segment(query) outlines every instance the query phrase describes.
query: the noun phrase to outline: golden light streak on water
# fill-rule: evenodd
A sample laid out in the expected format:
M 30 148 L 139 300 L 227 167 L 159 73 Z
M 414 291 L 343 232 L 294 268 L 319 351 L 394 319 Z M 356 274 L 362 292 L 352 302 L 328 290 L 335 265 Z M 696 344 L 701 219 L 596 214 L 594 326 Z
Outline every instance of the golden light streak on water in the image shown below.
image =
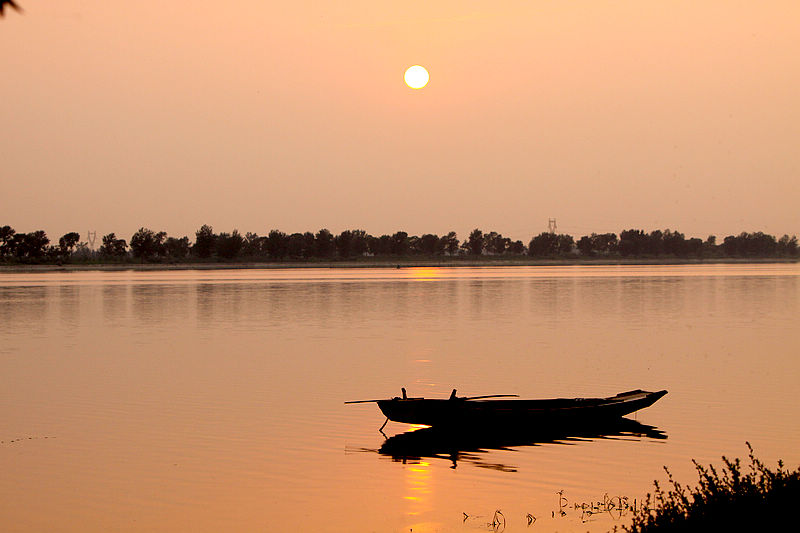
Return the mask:
M 426 280 L 435 279 L 441 276 L 441 269 L 434 267 L 416 267 L 409 269 L 409 273 L 412 278 L 420 280 Z
M 406 494 L 402 497 L 410 503 L 405 513 L 409 516 L 418 516 L 433 509 L 432 501 L 433 485 L 432 481 L 433 475 L 430 467 L 430 463 L 426 461 L 421 461 L 415 464 L 406 466 L 405 470 Z
M 441 531 L 442 527 L 441 522 L 428 519 L 434 510 L 436 505 L 434 476 L 435 470 L 431 468 L 431 463 L 427 461 L 421 461 L 418 463 L 406 465 L 404 470 L 405 474 L 407 494 L 403 498 L 406 502 L 407 508 L 406 515 L 417 521 L 407 525 L 409 531 L 426 533 L 427 532 Z M 428 426 L 414 425 L 413 430 L 420 429 Z

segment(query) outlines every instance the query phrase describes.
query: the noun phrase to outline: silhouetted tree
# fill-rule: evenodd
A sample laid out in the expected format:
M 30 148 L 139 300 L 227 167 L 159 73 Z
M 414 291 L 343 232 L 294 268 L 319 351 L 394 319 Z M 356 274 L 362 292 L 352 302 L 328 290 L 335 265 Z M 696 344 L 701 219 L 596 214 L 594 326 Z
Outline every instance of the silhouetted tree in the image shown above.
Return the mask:
M 786 257 L 798 257 L 798 241 L 797 237 L 793 235 L 791 238 L 787 235 L 783 235 L 777 242 L 777 251 L 778 255 Z
M 130 246 L 133 256 L 141 259 L 142 261 L 155 259 L 164 255 L 164 241 L 166 237 L 166 232 L 160 232 L 156 233 L 150 229 L 142 227 L 130 238 Z
M 459 241 L 456 232 L 452 231 L 446 235 L 441 238 L 441 245 L 445 253 L 452 256 L 457 255 L 459 250 Z
M 747 249 L 747 255 L 765 257 L 772 257 L 776 255 L 778 247 L 776 238 L 771 235 L 765 234 L 761 232 L 750 235 L 746 240 L 748 244 Z
M 528 251 L 529 255 L 541 257 L 563 255 L 571 254 L 575 244 L 572 236 L 567 234 L 558 234 L 547 232 L 543 232 L 532 239 L 529 244 Z
M 661 255 L 663 252 L 663 232 L 660 230 L 654 230 L 647 235 L 644 241 L 644 253 L 648 255 Z
M 8 248 L 13 251 L 16 258 L 22 258 L 25 256 L 25 252 L 22 248 L 25 240 L 26 234 L 24 233 L 15 233 L 11 238 Z
M 208 225 L 203 225 L 196 233 L 196 237 L 194 245 L 192 249 L 193 254 L 201 258 L 209 258 L 216 249 L 216 240 L 217 236 L 213 233 L 213 228 Z
M 334 238 L 334 242 L 337 254 L 341 257 L 345 258 L 353 256 L 362 256 L 368 251 L 368 236 L 364 230 L 357 229 L 355 230 L 346 230 Z
M 334 238 L 334 243 L 338 256 L 344 258 L 348 258 L 352 255 L 353 233 L 349 230 L 345 230 Z
M 245 241 L 235 228 L 231 234 L 225 232 L 218 234 L 216 241 L 216 252 L 219 257 L 230 260 L 236 258 L 239 254 Z
M 547 256 L 556 255 L 558 248 L 558 239 L 556 233 L 544 232 L 531 239 L 528 248 L 530 256 Z
M 99 255 L 98 253 L 89 248 L 89 244 L 86 242 L 79 242 L 76 246 L 74 250 L 70 255 L 70 261 L 88 262 Z
M 407 240 L 408 244 L 407 253 L 411 255 L 419 255 L 422 253 L 421 246 L 421 237 L 414 235 L 410 235 Z
M 284 232 L 277 230 L 271 230 L 266 238 L 264 246 L 271 260 L 282 260 L 287 255 L 288 251 L 287 242 L 288 244 L 288 237 Z
M 471 255 L 481 255 L 485 248 L 485 243 L 483 234 L 481 230 L 476 228 L 470 234 L 467 240 L 467 246 L 468 250 Z
M 387 256 L 392 254 L 392 238 L 388 235 L 382 235 L 379 237 L 367 236 L 367 246 L 369 252 L 376 256 Z
M 706 257 L 711 257 L 719 255 L 719 248 L 716 243 L 716 236 L 712 235 L 709 235 L 706 240 L 706 241 L 702 243 L 700 250 L 697 254 Z
M 303 232 L 303 255 L 306 259 L 314 256 L 316 247 L 316 239 L 315 235 L 311 232 Z
M 12 247 L 17 258 L 25 260 L 38 260 L 44 257 L 47 251 L 47 246 L 50 241 L 43 230 L 36 231 L 24 234 L 17 233 L 12 236 Z
M 454 231 L 442 237 L 428 233 L 418 236 L 399 231 L 391 235 L 372 236 L 361 230 L 346 230 L 334 237 L 328 229 L 321 229 L 316 235 L 311 232 L 288 234 L 273 229 L 266 238 L 248 232 L 244 238 L 236 231 L 215 235 L 211 226 L 204 225 L 196 232 L 197 240 L 191 247 L 188 238 L 168 238 L 165 232 L 156 232 L 142 227 L 132 236 L 130 248 L 134 257 L 148 261 L 166 257 L 183 260 L 189 253 L 204 258 L 216 255 L 227 260 L 242 257 L 269 257 L 275 260 L 337 257 L 346 258 L 369 254 L 377 256 L 404 256 L 410 254 L 423 254 L 428 256 L 466 254 L 506 254 L 556 257 L 571 254 L 576 248 L 585 256 L 619 254 L 626 257 L 634 256 L 715 257 L 799 257 L 798 237 L 785 235 L 778 239 L 762 232 L 726 236 L 722 245 L 716 245 L 716 237 L 711 235 L 704 241 L 698 238 L 687 239 L 682 233 L 668 229 L 648 232 L 635 229 L 621 231 L 619 238 L 614 233 L 596 234 L 581 237 L 576 244 L 571 235 L 543 233 L 534 237 L 526 248 L 522 241 L 514 241 L 494 231 L 485 234 L 477 227 L 464 242 L 459 241 Z M 61 236 L 56 246 L 49 246 L 49 240 L 44 232 L 18 233 L 9 225 L 0 227 L 0 260 L 34 262 L 62 260 L 67 257 L 78 261 L 77 251 L 79 247 L 84 260 L 95 255 L 85 244 L 79 243 L 80 237 L 76 231 Z M 98 255 L 108 259 L 126 257 L 126 241 L 110 233 L 104 237 Z
M 80 235 L 76 232 L 71 232 L 60 237 L 59 242 L 59 247 L 58 252 L 61 257 L 64 258 L 68 257 L 74 250 L 80 239 Z
M 735 256 L 740 255 L 739 250 L 740 240 L 734 236 L 730 235 L 725 237 L 721 246 L 724 252 L 728 256 Z
M 444 251 L 444 241 L 434 234 L 423 234 L 419 240 L 418 246 L 421 253 L 427 255 L 441 255 Z
M 484 247 L 487 253 L 495 255 L 500 255 L 505 253 L 511 242 L 509 238 L 504 237 L 498 233 L 493 231 L 484 236 Z
M 618 239 L 616 233 L 608 233 L 600 234 L 592 233 L 590 237 L 592 249 L 598 254 L 605 255 L 615 252 L 618 246 Z
M 14 245 L 13 247 L 15 231 L 12 227 L 7 225 L 0 227 L 0 258 L 5 258 L 14 255 Z
M 645 251 L 645 245 L 648 239 L 647 235 L 641 230 L 635 230 L 634 229 L 621 231 L 619 238 L 618 249 L 621 255 L 626 256 L 634 255 L 634 256 L 643 254 Z
M 164 244 L 164 250 L 167 257 L 178 260 L 184 259 L 189 255 L 190 249 L 189 239 L 187 235 L 181 238 L 168 237 Z
M 101 256 L 108 258 L 120 258 L 127 255 L 127 244 L 125 240 L 116 238 L 115 233 L 110 233 L 102 237 L 102 245 L 100 246 L 98 251 Z
M 572 253 L 575 244 L 572 236 L 567 234 L 559 234 L 557 237 L 557 251 L 560 255 L 564 255 Z
M 265 254 L 264 246 L 265 238 L 258 236 L 258 234 L 251 232 L 247 232 L 244 237 L 244 241 L 240 255 L 247 257 L 258 257 Z
M 328 229 L 323 228 L 316 233 L 314 247 L 314 256 L 321 258 L 328 258 L 333 255 L 335 248 L 333 235 L 331 233 Z
M 691 238 L 686 241 L 686 255 L 699 257 L 703 255 L 703 243 L 702 239 L 698 238 Z
M 521 240 L 517 240 L 510 243 L 508 247 L 508 252 L 512 254 L 519 255 L 524 255 L 526 252 L 526 248 Z
M 778 244 L 774 236 L 768 235 L 761 232 L 751 233 L 744 232 L 737 236 L 729 236 L 725 237 L 722 246 L 724 253 L 729 256 L 756 257 L 770 257 L 775 256 L 778 249 Z
M 354 254 L 358 256 L 362 256 L 366 254 L 368 250 L 367 239 L 368 235 L 365 230 L 357 229 L 352 231 L 353 238 L 352 249 Z
M 585 256 L 592 256 L 596 254 L 593 248 L 591 236 L 582 236 L 578 241 L 576 245 L 581 254 Z
M 662 245 L 663 253 L 679 257 L 686 257 L 689 253 L 689 244 L 682 233 L 673 231 L 666 229 L 662 235 Z
M 409 238 L 407 233 L 402 231 L 398 231 L 390 237 L 390 254 L 398 256 L 403 256 L 407 254 L 409 247 Z
M 288 236 L 286 245 L 287 251 L 287 255 L 292 258 L 301 258 L 308 257 L 308 251 L 306 248 L 306 240 L 303 234 L 299 233 L 294 233 Z M 312 246 L 313 244 L 313 235 L 311 235 L 312 239 Z

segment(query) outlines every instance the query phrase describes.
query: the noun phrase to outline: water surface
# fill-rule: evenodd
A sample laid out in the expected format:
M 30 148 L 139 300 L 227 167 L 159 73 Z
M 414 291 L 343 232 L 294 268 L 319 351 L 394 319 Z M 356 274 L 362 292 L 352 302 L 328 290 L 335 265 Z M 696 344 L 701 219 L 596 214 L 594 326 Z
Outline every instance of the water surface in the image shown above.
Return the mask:
M 481 531 L 501 509 L 509 532 L 526 530 L 528 513 L 536 517 L 536 531 L 604 531 L 627 520 L 617 512 L 586 515 L 575 504 L 621 498 L 638 502 L 667 464 L 680 481 L 696 480 L 690 459 L 719 462 L 719 455 L 745 456 L 747 440 L 767 463 L 782 458 L 791 466 L 799 464 L 800 412 L 795 392 L 800 376 L 796 327 L 800 309 L 800 268 L 797 264 L 741 265 L 249 270 L 1 274 L 0 285 L 0 510 L 4 531 L 245 531 L 262 530 L 377 531 Z M 454 387 L 463 395 L 514 393 L 527 397 L 605 396 L 632 389 L 669 390 L 667 397 L 635 416 L 636 427 L 528 441 L 503 440 L 502 431 L 452 452 L 391 455 L 378 429 L 384 420 L 373 404 L 344 406 L 343 401 L 397 396 L 402 386 L 414 395 L 446 397 Z M 384 430 L 389 438 L 413 428 L 390 422 Z

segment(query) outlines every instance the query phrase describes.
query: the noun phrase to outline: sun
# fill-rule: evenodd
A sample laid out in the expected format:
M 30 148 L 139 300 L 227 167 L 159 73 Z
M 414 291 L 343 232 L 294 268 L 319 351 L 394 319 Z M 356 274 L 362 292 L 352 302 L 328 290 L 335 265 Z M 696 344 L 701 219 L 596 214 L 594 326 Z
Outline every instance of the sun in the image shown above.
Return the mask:
M 420 89 L 426 86 L 429 80 L 429 73 L 425 68 L 419 65 L 414 65 L 407 69 L 404 76 L 405 82 L 411 89 Z

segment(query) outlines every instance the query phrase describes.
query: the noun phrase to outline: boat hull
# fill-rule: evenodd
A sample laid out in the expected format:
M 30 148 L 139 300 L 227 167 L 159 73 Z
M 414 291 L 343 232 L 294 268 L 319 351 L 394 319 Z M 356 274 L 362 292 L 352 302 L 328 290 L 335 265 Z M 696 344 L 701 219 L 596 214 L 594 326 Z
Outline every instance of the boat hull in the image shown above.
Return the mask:
M 378 401 L 378 406 L 388 419 L 396 422 L 434 426 L 455 426 L 467 424 L 476 424 L 487 425 L 516 423 L 520 424 L 561 425 L 615 419 L 650 406 L 666 394 L 666 390 L 654 392 L 635 390 L 604 398 L 587 398 L 536 400 L 498 400 L 472 400 L 460 398 L 440 399 L 408 398 L 396 398 Z

